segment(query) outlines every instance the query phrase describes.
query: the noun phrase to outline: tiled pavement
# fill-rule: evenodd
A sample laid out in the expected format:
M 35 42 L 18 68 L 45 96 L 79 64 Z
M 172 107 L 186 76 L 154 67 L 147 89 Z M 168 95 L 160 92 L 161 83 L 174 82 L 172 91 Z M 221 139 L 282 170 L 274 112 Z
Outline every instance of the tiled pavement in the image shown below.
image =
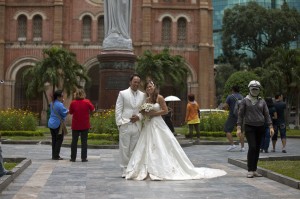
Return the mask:
M 32 164 L 15 179 L 0 195 L 1 199 L 81 199 L 164 199 L 176 199 L 181 198 L 188 199 L 211 198 L 220 198 L 224 199 L 228 198 L 239 199 L 256 198 L 263 199 L 267 198 L 274 199 L 284 198 L 295 199 L 300 199 L 300 191 L 295 189 L 263 177 L 259 178 L 247 179 L 245 170 L 228 163 L 228 157 L 235 158 L 246 158 L 246 152 L 239 152 L 238 150 L 231 152 L 226 151 L 226 145 L 196 145 L 183 148 L 195 166 L 217 168 L 225 170 L 227 175 L 219 178 L 200 180 L 176 181 L 131 181 L 120 178 L 121 172 L 118 165 L 118 149 L 88 149 L 88 156 L 89 162 L 83 163 L 78 158 L 76 162 L 69 162 L 70 148 L 63 147 L 61 153 L 65 160 L 59 161 L 50 160 L 51 152 L 51 145 L 21 145 L 3 144 L 2 147 L 4 157 L 26 157 L 32 159 Z M 261 154 L 261 156 L 277 156 L 300 155 L 300 139 L 288 139 L 287 155 L 280 152 L 265 154 Z M 282 143 L 278 143 L 279 148 Z

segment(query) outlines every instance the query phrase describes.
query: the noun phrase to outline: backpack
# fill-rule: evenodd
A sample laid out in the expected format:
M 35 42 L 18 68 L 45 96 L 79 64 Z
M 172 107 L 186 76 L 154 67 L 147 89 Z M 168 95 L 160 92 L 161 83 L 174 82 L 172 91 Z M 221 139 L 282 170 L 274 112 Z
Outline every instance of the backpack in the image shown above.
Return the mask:
M 238 115 L 239 106 L 242 101 L 242 99 L 238 99 L 232 94 L 233 97 L 236 101 L 235 106 L 234 104 L 233 114 L 237 119 Z

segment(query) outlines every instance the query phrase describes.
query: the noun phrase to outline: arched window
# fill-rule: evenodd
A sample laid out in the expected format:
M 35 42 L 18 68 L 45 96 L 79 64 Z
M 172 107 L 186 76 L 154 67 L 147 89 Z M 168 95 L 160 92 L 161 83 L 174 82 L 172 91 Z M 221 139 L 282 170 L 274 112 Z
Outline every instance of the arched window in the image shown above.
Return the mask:
M 83 41 L 87 42 L 91 41 L 91 28 L 92 20 L 90 16 L 85 16 L 84 18 L 83 16 L 82 25 L 82 37 Z
M 102 43 L 104 39 L 104 33 L 105 35 L 104 30 L 104 17 L 102 16 L 101 15 L 98 19 L 98 43 L 99 41 L 102 45 Z
M 187 22 L 185 18 L 179 18 L 177 22 L 177 40 L 179 43 L 183 43 L 186 42 L 187 32 Z
M 168 17 L 167 17 L 163 19 L 162 22 L 162 42 L 167 43 L 167 42 L 171 42 L 171 28 L 172 20 Z
M 42 37 L 42 25 L 43 21 L 41 16 L 39 15 L 35 15 L 33 18 L 33 40 L 36 41 L 41 41 Z
M 27 17 L 24 15 L 20 15 L 18 18 L 18 33 L 17 31 L 18 37 L 18 41 L 26 41 L 27 35 Z

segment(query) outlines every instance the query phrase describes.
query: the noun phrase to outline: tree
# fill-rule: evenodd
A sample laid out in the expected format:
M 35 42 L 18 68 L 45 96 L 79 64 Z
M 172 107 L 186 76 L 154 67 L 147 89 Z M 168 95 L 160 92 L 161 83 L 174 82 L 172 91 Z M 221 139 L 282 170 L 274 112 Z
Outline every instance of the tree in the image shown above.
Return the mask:
M 242 62 L 253 67 L 261 67 L 265 61 L 272 53 L 273 48 L 281 46 L 288 48 L 291 42 L 295 40 L 300 32 L 300 14 L 297 10 L 289 8 L 285 1 L 281 9 L 268 9 L 261 6 L 257 3 L 252 1 L 245 5 L 236 5 L 231 9 L 226 9 L 224 14 L 223 23 L 223 37 L 222 42 L 224 55 L 227 59 L 229 63 L 233 64 L 237 69 Z
M 228 79 L 225 84 L 224 88 L 223 97 L 223 101 L 225 101 L 226 97 L 230 94 L 232 93 L 232 86 L 236 86 L 235 85 L 239 86 L 240 92 L 244 97 L 249 93 L 249 90 L 248 85 L 250 81 L 255 80 L 260 81 L 260 79 L 255 73 L 246 71 L 240 71 L 233 73 Z
M 296 124 L 299 128 L 299 118 L 300 96 L 300 49 L 295 49 L 275 48 L 272 55 L 266 62 L 266 67 L 267 71 L 276 70 L 277 72 L 272 79 L 277 79 L 277 84 L 279 84 L 278 91 L 282 92 L 287 98 L 286 100 L 288 104 L 296 104 Z M 296 99 L 294 98 L 296 95 Z
M 76 54 L 58 46 L 54 46 L 43 50 L 44 59 L 38 62 L 32 67 L 27 69 L 23 74 L 23 78 L 28 80 L 27 83 L 26 95 L 29 97 L 34 97 L 38 93 L 43 92 L 47 101 L 47 104 L 49 104 L 49 100 L 46 95 L 45 88 L 45 83 L 50 83 L 53 87 L 53 94 L 56 88 L 66 91 L 68 96 L 73 92 L 74 88 L 79 87 L 82 81 L 89 81 L 89 78 L 84 67 L 77 62 L 76 58 Z
M 227 80 L 231 75 L 232 74 L 236 72 L 236 71 L 231 65 L 227 64 L 217 64 L 215 68 L 215 80 L 216 90 L 217 104 L 218 104 L 222 103 L 223 99 L 222 100 L 223 94 L 224 86 Z
M 187 77 L 188 73 L 188 68 L 184 65 L 186 64 L 184 58 L 179 55 L 170 55 L 169 49 L 164 49 L 161 53 L 155 54 L 148 50 L 146 50 L 142 56 L 137 58 L 136 72 L 140 75 L 142 79 L 153 79 L 158 86 L 163 86 L 167 81 L 171 81 L 175 86 L 180 86 L 186 84 Z

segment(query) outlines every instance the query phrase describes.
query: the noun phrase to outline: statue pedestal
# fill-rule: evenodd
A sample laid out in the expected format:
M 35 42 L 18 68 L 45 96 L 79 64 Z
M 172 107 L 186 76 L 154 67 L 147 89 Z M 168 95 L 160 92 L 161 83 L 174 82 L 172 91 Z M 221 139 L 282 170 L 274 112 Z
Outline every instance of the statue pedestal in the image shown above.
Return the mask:
M 99 76 L 99 94 L 98 109 L 109 109 L 114 108 L 118 95 L 119 91 L 129 88 L 129 81 L 130 76 L 134 73 L 134 65 L 136 60 L 136 56 L 134 55 L 132 51 L 114 51 L 104 50 L 98 55 L 98 59 L 100 63 Z

